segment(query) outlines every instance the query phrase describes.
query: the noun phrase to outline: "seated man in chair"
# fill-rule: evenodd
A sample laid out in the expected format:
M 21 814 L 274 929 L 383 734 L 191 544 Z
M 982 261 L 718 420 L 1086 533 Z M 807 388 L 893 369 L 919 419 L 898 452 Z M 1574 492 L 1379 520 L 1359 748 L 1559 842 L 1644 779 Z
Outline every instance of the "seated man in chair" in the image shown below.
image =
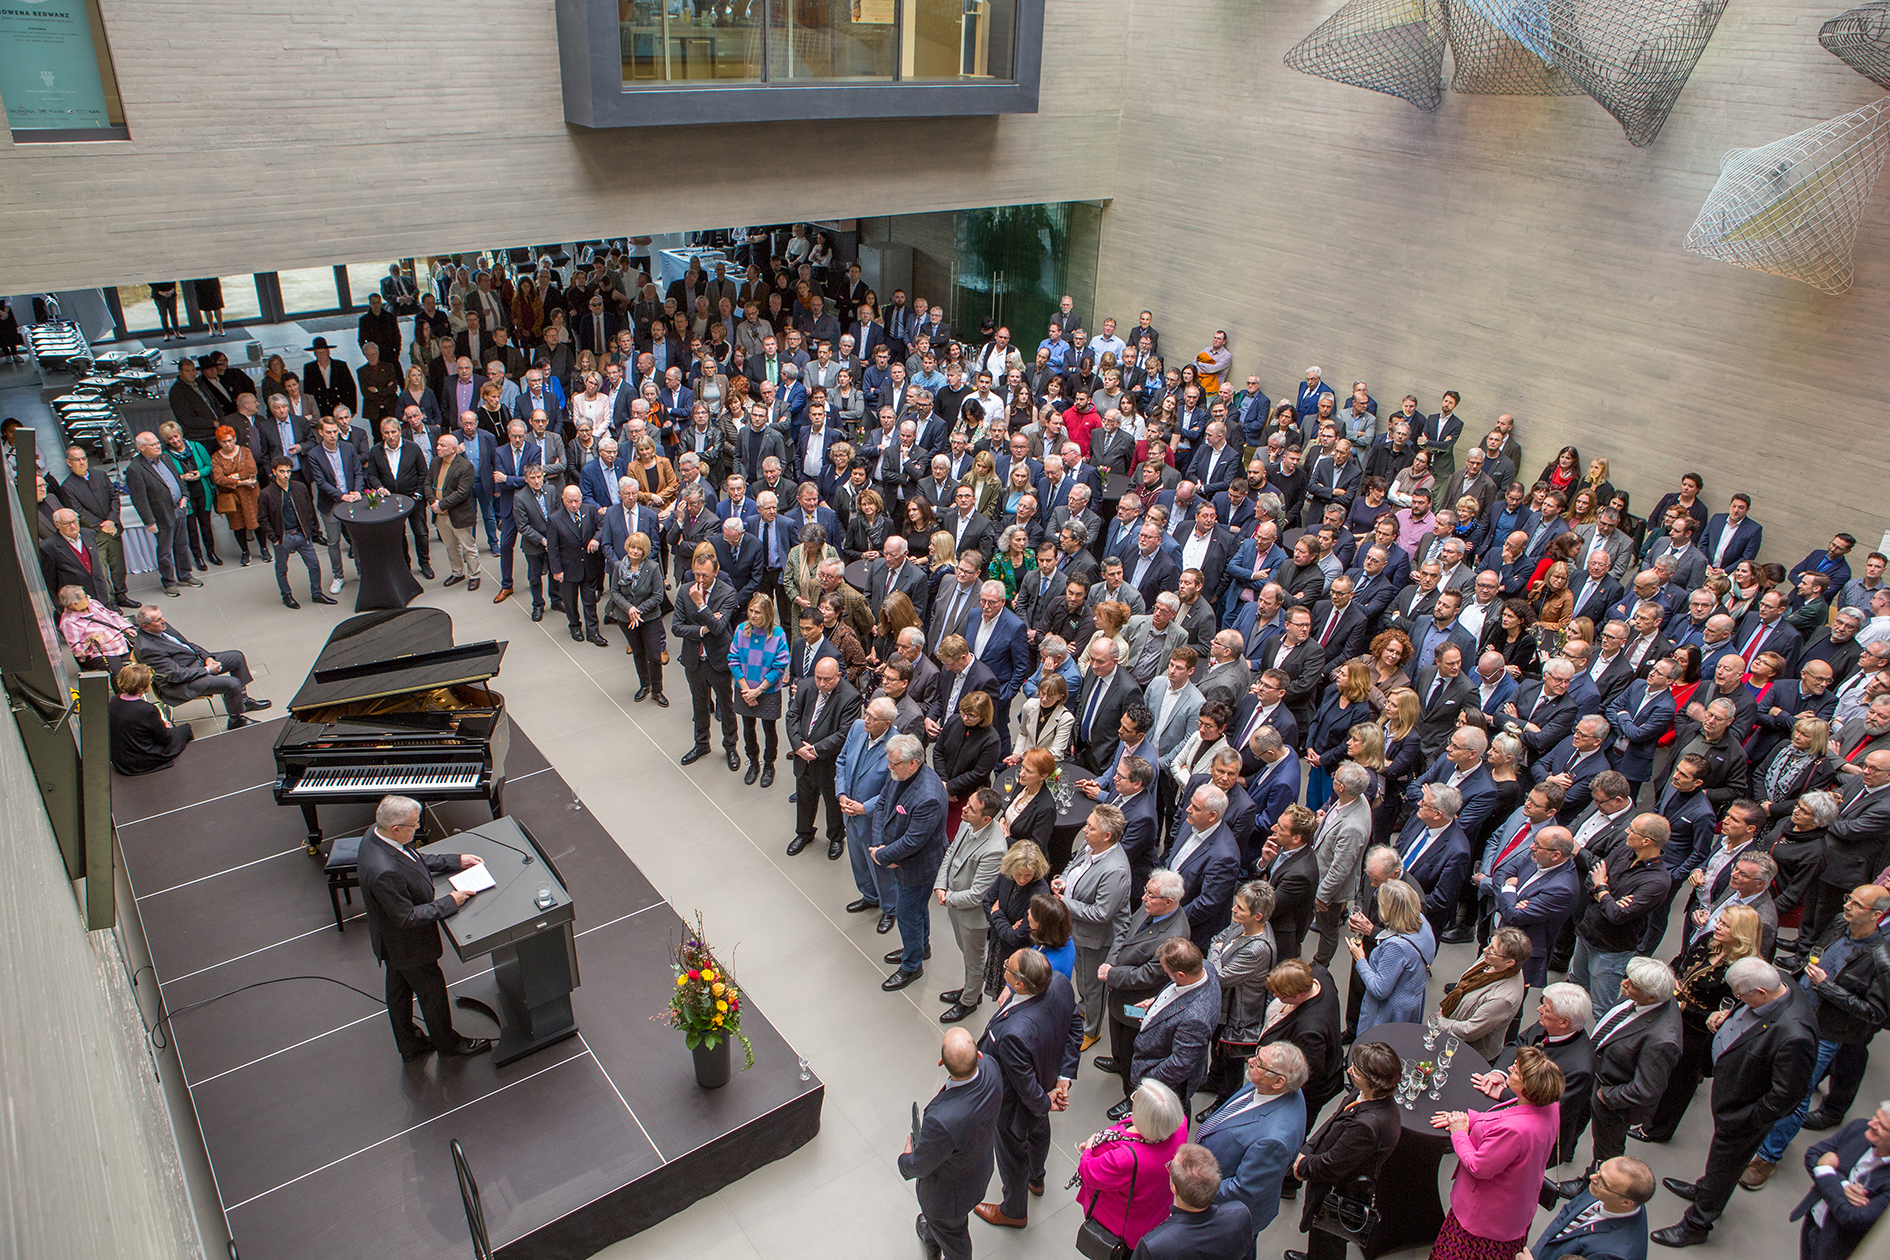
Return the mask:
M 139 628 L 134 650 L 135 660 L 151 668 L 159 697 L 172 705 L 213 693 L 221 695 L 228 718 L 227 729 L 234 730 L 249 724 L 247 713 L 269 708 L 271 701 L 249 699 L 246 689 L 252 678 L 243 653 L 234 649 L 212 653 L 196 645 L 170 626 L 158 608 L 147 606 L 138 609 L 131 620 Z

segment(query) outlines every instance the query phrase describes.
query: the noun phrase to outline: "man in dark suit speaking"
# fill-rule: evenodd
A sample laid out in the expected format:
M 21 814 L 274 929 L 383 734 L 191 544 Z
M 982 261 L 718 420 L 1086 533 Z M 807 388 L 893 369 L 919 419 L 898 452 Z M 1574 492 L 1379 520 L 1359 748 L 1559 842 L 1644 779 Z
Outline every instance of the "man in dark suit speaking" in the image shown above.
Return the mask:
M 897 1161 L 902 1177 L 915 1181 L 921 1211 L 915 1227 L 929 1259 L 969 1260 L 972 1250 L 968 1227 L 969 1213 L 982 1198 L 993 1170 L 995 1141 L 1003 1090 L 997 1059 L 980 1054 L 969 1031 L 954 1026 L 945 1033 L 940 1060 L 950 1078 L 924 1110 L 922 1123 Z
M 416 854 L 411 848 L 420 820 L 420 805 L 411 798 L 389 795 L 379 801 L 374 824 L 360 840 L 357 866 L 372 951 L 385 967 L 385 998 L 396 1042 L 404 1061 L 412 1061 L 433 1048 L 450 1055 L 476 1055 L 491 1050 L 491 1040 L 460 1037 L 452 1026 L 446 984 L 438 961 L 443 953 L 437 923 L 454 914 L 475 894 L 455 890 L 435 898 L 432 876 L 483 863 L 477 855 Z M 413 1023 L 413 1002 L 417 996 L 426 1025 L 426 1035 Z

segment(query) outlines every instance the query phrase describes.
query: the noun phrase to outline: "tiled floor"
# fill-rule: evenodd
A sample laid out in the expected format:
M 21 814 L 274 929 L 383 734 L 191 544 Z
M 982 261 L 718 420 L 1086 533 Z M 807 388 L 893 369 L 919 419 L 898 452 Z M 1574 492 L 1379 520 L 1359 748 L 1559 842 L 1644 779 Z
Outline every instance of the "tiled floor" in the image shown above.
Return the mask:
M 854 892 L 847 862 L 828 863 L 819 845 L 791 859 L 782 852 L 792 833 L 791 773 L 766 792 L 746 787 L 716 759 L 682 770 L 675 759 L 690 744 L 687 690 L 679 666 L 669 670 L 670 709 L 631 703 L 636 675 L 614 632 L 610 649 L 570 641 L 561 618 L 531 624 L 527 599 L 492 605 L 497 561 L 482 555 L 487 580 L 478 594 L 431 584 L 420 600 L 453 613 L 457 640 L 509 639 L 506 668 L 495 682 L 510 710 L 658 888 L 685 914 L 700 907 L 711 932 L 767 1014 L 829 1084 L 822 1133 L 810 1146 L 600 1255 L 616 1260 L 649 1257 L 836 1257 L 906 1255 L 914 1249 L 912 1192 L 895 1170 L 911 1104 L 938 1089 L 936 991 L 949 986 L 957 961 L 943 920 L 934 925 L 938 952 L 927 980 L 897 995 L 880 991 L 881 956 L 898 938 L 875 936 L 871 918 L 843 913 Z M 252 693 L 282 704 L 293 694 L 332 627 L 347 613 L 355 592 L 350 580 L 340 608 L 283 609 L 268 565 L 237 569 L 231 545 L 202 588 L 160 602 L 177 627 L 209 647 L 242 647 L 258 677 Z M 1055 1116 L 1048 1193 L 1021 1234 L 972 1223 L 979 1256 L 1067 1258 L 1081 1215 L 1064 1183 L 1074 1170 L 1073 1145 L 1103 1125 L 1102 1110 L 1117 1097 L 1114 1084 L 1085 1063 L 1068 1112 Z M 1712 1246 L 1767 1258 L 1795 1254 L 1797 1229 L 1786 1217 L 1806 1185 L 1800 1160 L 1805 1136 L 1767 1191 L 1736 1195 Z M 1678 1140 L 1666 1148 L 1633 1146 L 1661 1174 L 1698 1175 L 1708 1139 L 1705 1097 L 1700 1098 Z M 1261 1256 L 1303 1245 L 1296 1210 L 1287 1210 L 1261 1241 Z M 1470 946 L 1446 947 L 1435 970 L 1433 994 L 1471 962 Z M 1890 1071 L 1874 1063 L 1861 1105 L 1890 1094 Z M 1655 1226 L 1673 1223 L 1683 1206 L 1664 1191 L 1650 1205 Z M 307 344 L 287 328 L 265 344 Z M 204 720 L 198 734 L 209 737 L 221 722 Z M 214 739 L 191 754 L 214 756 Z M 0 390 L 25 382 L 0 375 Z M 133 586 L 156 593 L 148 575 Z

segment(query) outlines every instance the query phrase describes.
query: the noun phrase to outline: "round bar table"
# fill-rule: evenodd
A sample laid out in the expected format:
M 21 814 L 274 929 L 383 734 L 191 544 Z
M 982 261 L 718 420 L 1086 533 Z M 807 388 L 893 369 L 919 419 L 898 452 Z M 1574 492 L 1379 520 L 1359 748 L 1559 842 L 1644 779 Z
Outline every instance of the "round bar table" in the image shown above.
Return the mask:
M 1074 786 L 1079 779 L 1094 777 L 1086 768 L 1073 760 L 1059 763 L 1060 780 L 1071 798 L 1067 806 L 1060 804 L 1053 827 L 1050 848 L 1046 855 L 1051 864 L 1052 874 L 1061 873 L 1072 855 L 1076 841 L 1096 804 Z M 1022 763 L 1016 766 L 1004 767 L 996 777 L 994 786 L 1007 803 L 1014 797 Z
M 405 546 L 407 531 L 406 518 L 417 506 L 413 497 L 392 494 L 371 508 L 365 498 L 336 506 L 333 516 L 347 525 L 360 578 L 355 611 L 404 608 L 425 589 L 411 572 Z

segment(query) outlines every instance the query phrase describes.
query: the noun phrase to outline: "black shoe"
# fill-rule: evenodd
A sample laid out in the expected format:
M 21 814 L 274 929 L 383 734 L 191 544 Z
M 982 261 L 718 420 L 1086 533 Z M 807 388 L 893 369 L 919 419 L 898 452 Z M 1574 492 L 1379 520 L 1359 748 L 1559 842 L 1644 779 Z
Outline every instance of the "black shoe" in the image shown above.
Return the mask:
M 1194 1118 L 1197 1123 L 1204 1123 L 1222 1104 L 1223 1100 L 1217 1098 L 1215 1102 L 1196 1112 Z
M 586 640 L 593 645 L 606 648 L 610 646 L 608 640 L 600 633 L 590 633 L 586 635 Z
M 759 776 L 759 767 L 757 763 L 751 761 L 747 771 L 743 779 L 744 784 L 751 786 L 755 784 Z
M 1128 1116 L 1132 1109 L 1132 1099 L 1125 1098 L 1110 1107 L 1106 1113 L 1108 1119 L 1112 1122 L 1117 1122 Z
M 284 605 L 290 609 L 299 610 L 301 605 L 292 595 L 286 594 L 281 597 Z
M 900 970 L 894 973 L 882 982 L 882 990 L 890 992 L 902 990 L 923 976 L 923 968 L 911 971 Z
M 243 708 L 244 713 L 256 711 L 265 710 L 271 707 L 272 702 L 266 699 L 259 700 L 255 699 L 246 699 Z
M 774 767 L 771 763 L 763 767 L 759 782 L 762 789 L 770 788 L 773 784 L 775 776 Z
M 639 688 L 633 695 L 633 702 L 639 703 L 643 701 L 648 697 L 650 690 L 647 684 Z
M 978 1009 L 978 1004 L 967 1005 L 960 1003 L 955 1003 L 938 1017 L 941 1024 L 952 1024 L 962 1021 Z
M 584 641 L 585 636 L 581 626 L 569 626 L 570 637 L 574 641 Z
M 493 1043 L 490 1039 L 481 1038 L 473 1039 L 458 1037 L 453 1044 L 442 1052 L 447 1055 L 467 1057 L 482 1054 L 491 1050 Z
M 266 545 L 261 545 L 258 554 L 260 560 L 266 562 L 272 560 L 272 554 Z
M 116 596 L 114 601 L 119 608 L 130 609 L 136 609 L 142 607 L 141 602 L 133 599 L 126 593 L 121 592 Z
M 922 1245 L 923 1253 L 927 1260 L 939 1260 L 942 1256 L 942 1247 L 934 1238 L 928 1227 L 924 1214 L 920 1212 L 915 1221 L 915 1230 Z
M 248 567 L 251 562 L 251 558 L 249 554 L 245 553 L 240 556 L 240 567 Z
M 1698 1189 L 1697 1183 L 1674 1177 L 1664 1177 L 1661 1183 L 1669 1192 L 1691 1203 L 1697 1199 Z
M 320 590 L 312 591 L 311 600 L 315 603 L 321 605 L 335 605 L 338 601 Z
M 1098 1056 L 1092 1061 L 1094 1067 L 1099 1071 L 1110 1074 L 1115 1074 L 1119 1072 L 1119 1068 L 1115 1060 L 1108 1056 Z
M 228 718 L 225 729 L 231 731 L 237 730 L 247 726 L 253 724 L 251 719 L 237 715 Z
M 732 772 L 738 772 L 741 768 L 741 761 L 739 756 L 733 748 L 726 749 L 726 758 L 728 769 Z
M 1285 1201 L 1297 1201 L 1300 1183 L 1295 1179 L 1289 1176 L 1283 1183 L 1280 1198 Z
M 708 756 L 710 750 L 705 747 L 694 747 L 680 759 L 680 765 L 687 767 Z
M 452 574 L 443 583 L 443 587 L 451 587 L 466 581 L 466 577 L 462 574 Z
M 883 935 L 891 931 L 896 921 L 895 914 L 886 911 L 882 905 L 882 912 L 876 926 L 876 932 Z
M 902 959 L 904 951 L 902 948 L 890 951 L 884 956 L 883 961 L 888 964 L 896 964 Z M 928 944 L 924 952 L 924 960 L 929 961 L 931 957 L 931 949 Z
M 1670 1142 L 1674 1135 L 1674 1130 L 1656 1132 L 1648 1130 L 1644 1125 L 1634 1125 L 1629 1128 L 1628 1135 L 1638 1141 L 1657 1144 L 1664 1144 Z
M 938 1000 L 946 1005 L 957 1004 L 963 995 L 963 989 L 955 989 L 938 994 Z
M 861 913 L 880 910 L 879 903 L 860 898 L 846 905 L 845 910 L 848 914 Z
M 1560 1198 L 1566 1200 L 1575 1198 L 1588 1188 L 1588 1177 L 1584 1176 L 1558 1182 L 1548 1178 L 1545 1173 L 1544 1184 Z
M 845 851 L 845 843 L 843 839 L 835 839 L 829 842 L 827 856 L 830 861 L 835 861 L 842 857 Z
M 213 555 L 208 556 L 209 565 L 221 567 L 223 563 L 219 556 Z
M 403 1062 L 412 1062 L 433 1052 L 434 1048 L 431 1044 L 423 1039 L 414 1049 L 400 1051 Z
M 1802 1127 L 1814 1131 L 1826 1131 L 1837 1128 L 1844 1123 L 1844 1116 L 1831 1112 L 1822 1107 L 1810 1111 L 1804 1121 Z
M 669 707 L 670 703 L 666 696 L 661 692 L 657 692 L 654 697 L 654 701 L 658 707 L 665 708 Z
M 803 837 L 798 835 L 787 845 L 786 852 L 787 856 L 795 856 L 807 848 L 811 841 L 811 837 Z
M 531 610 L 530 618 L 535 623 L 542 622 L 544 615 L 544 609 L 535 607 Z
M 1652 1241 L 1664 1246 L 1676 1248 L 1698 1245 L 1707 1241 L 1710 1236 L 1708 1232 L 1694 1228 L 1685 1219 L 1675 1225 L 1654 1231 L 1649 1236 Z
M 428 564 L 421 564 L 420 569 L 423 578 L 430 580 L 434 579 L 435 573 Z
M 1474 937 L 1473 929 L 1468 926 L 1451 928 L 1442 933 L 1439 938 L 1440 942 L 1446 944 L 1458 944 L 1469 943 Z
M 1283 1260 L 1308 1260 L 1307 1253 L 1304 1251 L 1289 1249 L 1283 1252 Z

